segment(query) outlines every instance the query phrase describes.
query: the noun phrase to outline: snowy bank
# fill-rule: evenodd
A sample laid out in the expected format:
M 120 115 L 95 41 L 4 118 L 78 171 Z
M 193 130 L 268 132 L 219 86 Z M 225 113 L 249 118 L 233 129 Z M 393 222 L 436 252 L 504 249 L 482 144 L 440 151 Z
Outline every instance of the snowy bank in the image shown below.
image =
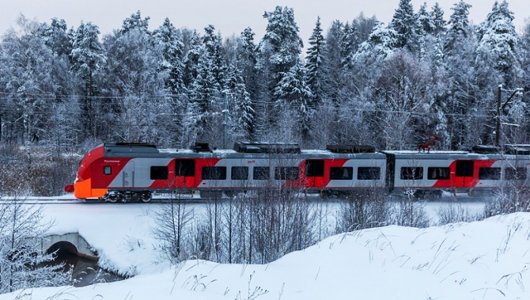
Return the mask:
M 292 253 L 272 263 L 265 265 L 233 265 L 219 264 L 203 261 L 187 261 L 177 268 L 149 274 L 140 275 L 124 281 L 78 288 L 64 287 L 26 290 L 0 296 L 0 299 L 44 299 L 55 295 L 54 299 L 269 299 L 466 299 L 530 299 L 530 213 L 519 213 L 494 217 L 479 222 L 454 224 L 445 226 L 420 229 L 392 226 L 336 235 L 302 251 Z

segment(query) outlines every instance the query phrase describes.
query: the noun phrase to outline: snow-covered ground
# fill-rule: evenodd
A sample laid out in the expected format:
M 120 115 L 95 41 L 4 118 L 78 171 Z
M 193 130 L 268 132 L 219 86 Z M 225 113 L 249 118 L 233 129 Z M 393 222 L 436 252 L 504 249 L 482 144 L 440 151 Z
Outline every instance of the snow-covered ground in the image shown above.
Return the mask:
M 495 217 L 480 222 L 464 223 L 421 229 L 391 226 L 332 236 L 312 247 L 288 255 L 272 263 L 264 265 L 230 265 L 191 260 L 172 268 L 159 252 L 158 241 L 154 238 L 155 216 L 163 204 L 108 204 L 69 203 L 57 205 L 52 203 L 44 206 L 45 218 L 54 222 L 49 233 L 79 232 L 99 253 L 101 266 L 135 276 L 124 281 L 94 285 L 82 288 L 64 287 L 27 290 L 1 295 L 1 299 L 240 299 L 530 299 L 530 212 Z M 436 222 L 437 212 L 445 206 L 455 205 L 449 202 L 428 202 L 425 206 L 426 213 Z M 480 201 L 464 201 L 460 205 L 470 213 L 480 213 L 485 205 Z M 187 206 L 199 218 L 203 215 L 204 205 L 193 203 Z
M 74 202 L 61 204 L 48 204 L 43 206 L 46 217 L 53 225 L 50 230 L 50 234 L 61 234 L 71 232 L 77 232 L 87 240 L 98 252 L 100 258 L 99 265 L 105 268 L 126 275 L 135 275 L 155 272 L 167 267 L 166 259 L 162 258 L 158 248 L 159 243 L 154 237 L 153 231 L 157 225 L 155 219 L 157 214 L 165 204 L 145 204 L 135 203 L 119 204 L 84 203 Z M 481 214 L 484 209 L 484 202 L 478 201 L 469 201 L 457 203 L 441 201 L 439 202 L 423 202 L 423 207 L 432 224 L 437 224 L 439 211 L 451 207 L 464 209 L 470 214 Z M 329 227 L 334 229 L 337 212 L 340 207 L 340 201 L 324 202 L 321 207 Z M 186 204 L 186 210 L 192 214 L 192 218 L 203 218 L 206 214 L 206 206 L 195 202 Z
M 45 212 L 47 217 L 55 220 L 51 232 L 58 233 L 77 231 L 98 250 L 103 266 L 138 275 L 130 279 L 80 288 L 64 287 L 27 290 L 1 295 L 0 299 L 292 299 L 524 299 L 530 299 L 530 213 L 521 213 L 495 217 L 478 222 L 457 224 L 421 229 L 393 226 L 336 235 L 302 251 L 292 253 L 272 263 L 264 265 L 229 265 L 193 260 L 188 261 L 175 268 L 170 266 L 162 259 L 152 233 L 155 223 L 153 217 L 161 205 L 121 205 L 67 204 L 63 205 L 46 205 Z

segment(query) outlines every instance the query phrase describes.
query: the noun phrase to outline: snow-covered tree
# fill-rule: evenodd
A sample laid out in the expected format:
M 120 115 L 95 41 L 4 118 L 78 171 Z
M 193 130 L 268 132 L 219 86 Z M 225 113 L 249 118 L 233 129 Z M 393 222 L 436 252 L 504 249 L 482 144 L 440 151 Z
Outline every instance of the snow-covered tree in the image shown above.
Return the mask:
M 367 40 L 369 36 L 372 32 L 374 28 L 378 23 L 378 19 L 374 16 L 367 18 L 362 12 L 351 22 L 351 26 L 354 30 L 356 34 L 356 41 L 354 50 L 356 50 L 359 44 Z
M 97 86 L 98 77 L 102 74 L 100 72 L 106 60 L 106 58 L 99 40 L 99 30 L 97 26 L 89 22 L 81 24 L 74 33 L 72 50 L 71 54 L 72 60 L 72 67 L 79 80 L 79 89 L 83 97 L 79 99 L 80 103 L 80 109 L 82 121 L 82 132 L 81 136 L 95 138 L 97 135 L 97 126 L 95 121 L 96 113 L 96 96 L 98 95 Z
M 184 92 L 183 72 L 184 66 L 182 61 L 183 51 L 183 45 L 178 34 L 177 30 L 167 17 L 163 23 L 153 34 L 158 47 L 162 53 L 163 59 L 160 63 L 160 67 L 161 71 L 168 72 L 166 83 L 166 87 L 170 95 L 178 95 Z
M 258 53 L 257 51 L 257 47 L 254 42 L 254 33 L 251 28 L 247 27 L 243 31 L 239 37 L 236 49 L 236 60 L 235 65 L 240 71 L 245 83 L 246 89 L 249 93 L 250 98 L 255 100 L 257 97 L 257 92 L 258 87 L 257 80 L 258 80 L 256 66 Z
M 154 37 L 156 44 L 156 50 L 161 52 L 163 59 L 159 63 L 159 67 L 160 71 L 165 72 L 165 86 L 167 93 L 167 98 L 170 111 L 170 122 L 168 125 L 168 131 L 171 135 L 171 142 L 174 144 L 179 142 L 182 128 L 182 118 L 187 100 L 183 77 L 184 68 L 184 64 L 182 60 L 183 52 L 183 45 L 178 34 L 177 30 L 167 17 L 163 23 L 154 33 Z
M 41 34 L 44 36 L 46 45 L 50 48 L 55 55 L 60 56 L 65 55 L 67 56 L 71 54 L 72 47 L 71 40 L 65 20 L 56 18 L 52 18 L 50 25 L 43 26 Z
M 31 205 L 26 204 L 21 200 L 16 197 L 11 203 L 2 202 L 0 205 L 0 293 L 6 293 L 21 289 L 25 289 L 33 287 L 39 287 L 63 285 L 67 283 L 69 274 L 61 272 L 62 266 L 49 264 L 53 259 L 53 254 L 46 254 L 41 252 L 41 238 L 45 235 L 47 229 L 46 225 L 43 221 L 42 209 Z
M 374 29 L 368 40 L 362 43 L 352 59 L 356 62 L 356 64 L 367 65 L 379 61 L 388 57 L 393 53 L 398 43 L 397 33 L 391 28 L 387 27 L 382 23 L 379 23 Z
M 309 39 L 309 47 L 306 53 L 306 62 L 305 67 L 307 74 L 307 83 L 313 95 L 313 102 L 311 105 L 313 109 L 320 104 L 323 97 L 323 87 L 325 78 L 323 66 L 324 62 L 324 53 L 325 41 L 323 36 L 320 21 L 318 17 L 315 27 L 311 36 Z
M 277 121 L 278 113 L 275 108 L 278 97 L 274 91 L 282 80 L 293 66 L 299 63 L 302 46 L 302 41 L 298 34 L 299 30 L 294 18 L 294 11 L 290 8 L 277 6 L 274 11 L 266 12 L 263 17 L 267 19 L 267 26 L 265 35 L 259 46 L 259 53 L 257 65 L 263 82 L 262 83 L 260 101 L 266 103 L 256 112 L 262 119 L 261 128 L 269 130 L 275 126 Z
M 326 35 L 326 39 L 323 63 L 324 74 L 326 74 L 323 89 L 326 94 L 325 98 L 329 99 L 336 105 L 338 101 L 338 95 L 341 85 L 340 81 L 341 75 L 341 63 L 342 59 L 341 57 L 340 44 L 342 39 L 343 31 L 342 32 L 343 24 L 339 21 L 334 21 L 331 26 Z
M 450 51 L 456 47 L 457 47 L 456 43 L 459 43 L 470 35 L 472 34 L 472 29 L 469 23 L 469 10 L 471 5 L 466 3 L 462 0 L 461 0 L 452 7 L 453 12 L 449 20 L 448 24 L 448 28 L 446 36 L 446 47 Z
M 375 128 L 375 132 L 380 132 L 376 139 L 380 139 L 380 146 L 386 149 L 408 149 L 415 148 L 425 137 L 426 125 L 430 122 L 425 115 L 430 106 L 429 98 L 425 97 L 428 85 L 428 69 L 409 53 L 407 51 L 401 50 L 390 58 L 384 62 L 383 68 L 377 81 L 373 100 L 376 108 Z
M 141 31 L 148 32 L 149 20 L 151 18 L 147 17 L 142 19 L 141 13 L 138 9 L 138 11 L 134 13 L 123 21 L 122 26 L 120 33 L 124 34 L 130 31 L 131 30 L 139 30 Z
M 398 7 L 395 11 L 393 18 L 389 26 L 391 28 L 395 31 L 396 35 L 396 47 L 401 48 L 405 47 L 411 51 L 415 52 L 418 48 L 418 41 L 420 33 L 418 31 L 419 27 L 419 23 L 416 15 L 414 12 L 411 0 L 400 0 Z
M 12 137 L 22 143 L 39 143 L 46 135 L 48 127 L 48 119 L 51 114 L 53 104 L 56 99 L 56 92 L 57 88 L 50 72 L 53 68 L 54 58 L 52 51 L 46 46 L 44 38 L 41 34 L 43 25 L 28 20 L 22 16 L 18 21 L 21 31 L 20 35 L 11 30 L 4 38 L 3 54 L 0 58 L 0 70 L 2 74 L 0 82 L 4 86 L 2 98 L 6 98 L 3 109 L 5 115 L 4 120 L 13 125 L 7 127 L 11 131 Z
M 205 32 L 202 38 L 204 46 L 211 61 L 211 69 L 212 73 L 217 85 L 222 89 L 223 87 L 226 68 L 226 64 L 224 58 L 222 43 L 220 34 L 215 32 L 215 27 L 211 24 L 204 28 Z
M 151 142 L 163 145 L 168 139 L 167 126 L 171 121 L 166 93 L 165 85 L 168 74 L 164 72 L 159 72 L 159 63 L 164 60 L 162 52 L 155 46 L 154 39 L 150 33 L 146 31 L 148 17 L 143 20 L 137 12 L 124 21 L 123 30 L 105 37 L 104 46 L 107 53 L 107 63 L 104 69 L 105 77 L 101 85 L 104 92 L 104 101 L 101 100 L 102 112 L 98 117 L 103 118 L 108 129 L 105 135 L 113 140 Z
M 529 91 L 530 89 L 530 23 L 526 23 L 525 30 L 522 37 L 522 42 L 521 44 L 523 48 L 523 51 L 521 52 L 522 62 L 522 66 L 525 75 L 523 79 L 523 83 L 525 91 Z
M 221 126 L 217 126 L 215 119 L 221 118 L 219 122 L 222 122 L 221 110 L 224 103 L 221 103 L 221 87 L 215 78 L 214 67 L 214 61 L 205 45 L 200 46 L 202 47 L 197 48 L 198 52 L 197 70 L 197 74 L 189 89 L 189 93 L 190 101 L 193 102 L 197 110 L 197 120 L 200 141 L 214 141 L 216 136 L 219 137 L 219 132 L 213 130 L 216 128 L 222 130 Z
M 232 134 L 234 141 L 241 140 L 253 140 L 255 131 L 255 107 L 250 95 L 246 89 L 245 83 L 240 71 L 233 66 L 230 66 L 227 70 L 227 79 L 224 85 L 225 89 L 223 95 L 229 103 L 227 106 L 228 112 L 223 111 L 223 114 L 229 113 L 230 117 L 230 120 L 224 120 L 225 123 L 229 122 L 232 129 Z
M 188 47 L 189 49 L 185 52 L 184 59 L 184 84 L 187 88 L 189 90 L 198 73 L 197 65 L 199 60 L 200 54 L 202 50 L 203 46 L 200 36 L 194 31 L 190 33 L 190 41 Z
M 477 50 L 478 55 L 477 59 L 482 62 L 486 62 L 492 64 L 496 70 L 502 74 L 504 84 L 509 87 L 513 87 L 521 72 L 519 58 L 517 51 L 518 36 L 513 25 L 513 14 L 508 7 L 508 2 L 504 0 L 499 4 L 495 1 L 492 11 L 488 14 L 487 19 L 481 26 L 479 30 L 479 42 Z
M 434 31 L 434 22 L 433 24 L 434 19 L 432 18 L 430 13 L 427 10 L 427 4 L 424 2 L 420 7 L 416 15 L 416 17 L 419 23 L 419 28 L 423 34 L 432 34 Z
M 275 96 L 279 99 L 280 104 L 283 102 L 291 106 L 298 114 L 297 120 L 298 120 L 300 132 L 299 132 L 302 141 L 308 141 L 310 136 L 310 120 L 315 109 L 310 105 L 313 97 L 309 86 L 306 83 L 306 72 L 303 66 L 299 63 L 297 63 L 284 75 L 282 79 L 276 87 L 274 91 Z
M 438 2 L 436 2 L 431 11 L 430 16 L 433 27 L 432 26 L 432 31 L 431 33 L 436 36 L 440 34 L 445 32 L 445 28 L 446 22 L 444 19 L 444 13 L 440 6 Z

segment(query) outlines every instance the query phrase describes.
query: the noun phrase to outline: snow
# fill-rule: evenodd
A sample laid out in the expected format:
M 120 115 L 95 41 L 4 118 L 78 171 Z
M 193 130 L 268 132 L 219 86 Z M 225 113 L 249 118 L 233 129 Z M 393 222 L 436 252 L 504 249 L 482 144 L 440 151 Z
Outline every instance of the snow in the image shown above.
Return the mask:
M 99 264 L 103 267 L 125 275 L 133 275 L 158 271 L 168 266 L 161 262 L 160 257 L 156 251 L 157 241 L 153 238 L 154 216 L 161 205 L 121 204 L 106 204 L 75 203 L 60 205 L 44 205 L 46 217 L 54 224 L 48 233 L 53 234 L 62 234 L 70 232 L 78 232 L 97 251 L 100 258 Z
M 46 215 L 55 221 L 51 232 L 58 233 L 77 231 L 99 252 L 103 266 L 137 275 L 132 278 L 118 282 L 99 284 L 81 288 L 65 287 L 33 289 L 0 295 L 0 299 L 106 299 L 480 299 L 530 299 L 530 291 L 527 286 L 530 282 L 530 213 L 520 213 L 490 218 L 479 222 L 453 224 L 422 229 L 394 226 L 359 231 L 332 236 L 305 250 L 291 253 L 276 261 L 265 265 L 229 265 L 196 260 L 189 260 L 173 268 L 163 261 L 152 232 L 154 226 L 153 217 L 160 205 L 134 205 L 68 204 L 44 206 Z

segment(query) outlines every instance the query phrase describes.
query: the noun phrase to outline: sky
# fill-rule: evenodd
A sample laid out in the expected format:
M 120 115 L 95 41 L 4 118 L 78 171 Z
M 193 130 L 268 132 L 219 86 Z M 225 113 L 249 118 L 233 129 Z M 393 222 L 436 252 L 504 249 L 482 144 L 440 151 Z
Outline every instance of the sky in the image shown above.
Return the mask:
M 0 0 L 0 35 L 15 26 L 17 17 L 22 14 L 28 18 L 47 23 L 52 17 L 65 19 L 69 27 L 79 25 L 81 21 L 96 23 L 103 34 L 110 33 L 121 26 L 123 19 L 140 9 L 142 16 L 149 16 L 151 29 L 158 27 L 167 16 L 177 28 L 186 27 L 202 31 L 206 25 L 213 24 L 224 37 L 238 35 L 246 27 L 250 26 L 256 33 L 257 41 L 263 36 L 266 25 L 266 21 L 262 16 L 265 11 L 272 11 L 276 5 L 292 7 L 300 30 L 300 34 L 306 44 L 317 18 L 320 15 L 323 29 L 327 30 L 333 20 L 350 21 L 362 12 L 368 17 L 375 15 L 381 21 L 388 24 L 400 0 L 231 0 L 102 0 L 79 1 L 75 0 Z M 526 0 L 509 0 L 510 8 L 514 12 L 516 29 L 522 33 L 525 24 L 530 20 L 530 3 Z M 465 0 L 471 5 L 470 18 L 475 25 L 483 21 L 492 7 L 494 0 Z M 450 9 L 457 0 L 438 0 L 445 13 L 446 20 L 451 13 Z M 429 0 L 412 0 L 415 11 L 425 1 L 430 8 L 437 1 Z

